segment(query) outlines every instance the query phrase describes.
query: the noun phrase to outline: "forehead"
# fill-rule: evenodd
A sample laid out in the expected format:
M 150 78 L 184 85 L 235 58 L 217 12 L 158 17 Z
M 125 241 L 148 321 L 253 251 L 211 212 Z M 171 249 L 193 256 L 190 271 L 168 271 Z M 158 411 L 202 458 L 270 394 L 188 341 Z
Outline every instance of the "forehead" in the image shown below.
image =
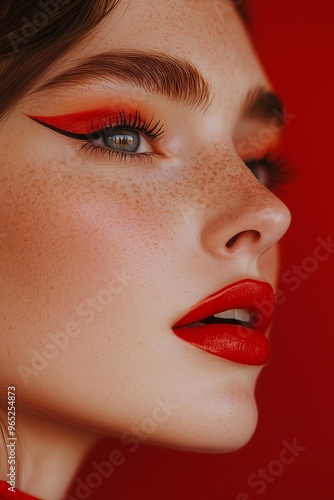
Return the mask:
M 145 0 L 120 0 L 116 8 L 85 39 L 80 41 L 74 48 L 52 66 L 36 84 L 34 90 L 38 90 L 65 73 L 74 71 L 88 60 L 95 61 L 92 67 L 81 72 L 72 89 L 71 104 L 81 99 L 82 103 L 96 96 L 108 95 L 108 89 L 111 90 L 110 81 L 114 75 L 113 68 L 101 68 L 97 63 L 104 55 L 116 52 L 123 54 L 129 51 L 138 54 L 148 54 L 157 53 L 164 56 L 170 56 L 181 62 L 189 62 L 206 81 L 209 91 L 208 99 L 211 110 L 215 109 L 215 117 L 211 116 L 210 123 L 214 127 L 214 120 L 224 118 L 225 125 L 232 130 L 247 95 L 257 88 L 272 89 L 254 52 L 246 30 L 234 7 L 225 0 L 156 0 L 152 3 Z M 87 85 L 87 79 L 101 80 L 96 86 Z M 45 94 L 32 93 L 32 99 L 45 99 Z M 69 96 L 67 85 L 57 96 Z M 31 93 L 24 100 L 30 102 Z M 141 94 L 138 98 L 141 103 L 144 98 Z M 103 78 L 108 73 L 107 81 Z
M 145 0 L 121 0 L 116 9 L 92 32 L 87 41 L 82 42 L 73 53 L 73 58 L 78 59 L 114 49 L 136 49 L 146 51 L 154 50 L 187 60 L 196 65 L 213 86 L 219 88 L 230 85 L 235 89 L 236 81 L 242 95 L 251 87 L 268 84 L 254 52 L 247 33 L 234 7 L 226 0 L 156 0 L 152 3 Z

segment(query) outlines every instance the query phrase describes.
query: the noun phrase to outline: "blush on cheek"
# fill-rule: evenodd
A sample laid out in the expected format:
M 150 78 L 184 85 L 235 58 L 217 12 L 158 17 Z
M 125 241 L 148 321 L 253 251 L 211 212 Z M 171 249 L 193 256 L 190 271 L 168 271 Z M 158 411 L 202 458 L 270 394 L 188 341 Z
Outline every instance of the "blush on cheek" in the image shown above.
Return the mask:
M 71 316 L 78 303 L 88 296 L 92 295 L 108 281 L 114 274 L 123 270 L 125 265 L 124 256 L 125 249 L 122 238 L 124 230 L 117 217 L 117 201 L 108 205 L 94 198 L 82 200 L 81 194 L 73 195 L 75 185 L 63 185 L 56 187 L 53 178 L 45 179 L 26 179 L 22 179 L 11 186 L 12 196 L 6 197 L 7 203 L 2 214 L 8 228 L 8 236 L 2 250 L 2 260 L 6 265 L 3 271 L 3 290 L 6 290 L 7 300 L 17 304 L 19 309 L 29 310 L 31 315 L 50 317 L 56 314 L 60 322 L 67 315 Z

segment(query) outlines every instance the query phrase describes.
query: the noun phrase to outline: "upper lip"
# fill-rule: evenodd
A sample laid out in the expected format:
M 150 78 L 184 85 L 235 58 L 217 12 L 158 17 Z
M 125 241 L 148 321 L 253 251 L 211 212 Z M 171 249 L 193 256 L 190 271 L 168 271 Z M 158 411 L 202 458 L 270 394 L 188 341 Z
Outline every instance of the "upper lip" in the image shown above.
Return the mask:
M 275 295 L 273 289 L 269 283 L 250 279 L 244 279 L 231 284 L 205 298 L 181 318 L 172 328 L 184 326 L 198 322 L 214 314 L 232 309 L 247 309 L 252 313 L 253 321 L 252 327 L 260 331 L 265 332 L 272 320 L 274 314 L 275 304 Z

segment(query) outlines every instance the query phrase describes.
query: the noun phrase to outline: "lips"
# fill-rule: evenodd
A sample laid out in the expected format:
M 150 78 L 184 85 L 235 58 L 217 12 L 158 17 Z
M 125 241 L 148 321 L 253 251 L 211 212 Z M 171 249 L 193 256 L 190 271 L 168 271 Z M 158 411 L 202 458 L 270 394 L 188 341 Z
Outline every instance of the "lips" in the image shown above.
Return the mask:
M 273 318 L 275 306 L 275 295 L 273 289 L 268 283 L 249 279 L 245 279 L 234 283 L 211 295 L 202 301 L 176 323 L 172 328 L 176 335 L 190 344 L 216 356 L 242 364 L 255 365 L 264 365 L 269 359 L 270 348 L 268 340 L 264 335 Z

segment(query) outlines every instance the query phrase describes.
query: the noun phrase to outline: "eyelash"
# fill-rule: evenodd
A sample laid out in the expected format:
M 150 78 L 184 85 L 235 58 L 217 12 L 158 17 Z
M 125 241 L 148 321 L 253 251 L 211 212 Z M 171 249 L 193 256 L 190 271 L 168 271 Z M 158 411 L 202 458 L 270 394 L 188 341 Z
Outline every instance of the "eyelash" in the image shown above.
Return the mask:
M 109 124 L 107 124 L 101 120 L 99 129 L 95 130 L 94 126 L 92 125 L 93 132 L 89 134 L 83 134 L 81 140 L 86 139 L 88 140 L 81 146 L 80 150 L 84 149 L 85 150 L 95 154 L 104 156 L 108 155 L 109 158 L 114 157 L 123 161 L 131 160 L 142 161 L 148 160 L 152 162 L 152 158 L 158 156 L 154 153 L 131 153 L 117 150 L 99 145 L 92 144 L 92 139 L 96 140 L 115 132 L 124 130 L 125 129 L 135 131 L 144 135 L 153 142 L 157 142 L 163 137 L 164 129 L 159 120 L 153 124 L 154 115 L 148 123 L 146 119 L 141 118 L 140 112 L 136 111 L 133 117 L 128 117 L 124 111 L 118 111 L 118 115 L 116 117 L 116 122 L 109 117 Z
M 285 157 L 281 155 L 275 157 L 272 152 L 268 152 L 262 157 L 244 161 L 245 165 L 252 171 L 253 168 L 258 165 L 264 168 L 268 177 L 268 182 L 264 185 L 270 190 L 276 192 L 282 192 L 284 186 L 291 183 L 295 178 L 295 172 Z

